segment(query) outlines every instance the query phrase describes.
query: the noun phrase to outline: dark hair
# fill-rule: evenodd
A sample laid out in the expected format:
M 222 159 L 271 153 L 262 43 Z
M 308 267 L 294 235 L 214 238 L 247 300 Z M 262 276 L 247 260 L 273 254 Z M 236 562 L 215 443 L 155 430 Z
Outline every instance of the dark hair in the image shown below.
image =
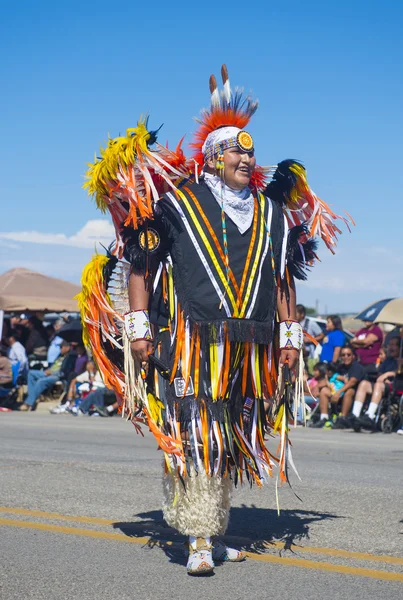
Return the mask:
M 28 320 L 32 325 L 34 329 L 40 333 L 44 340 L 44 341 L 48 340 L 48 335 L 46 330 L 42 322 L 39 318 L 35 316 L 31 316 Z
M 332 373 L 333 374 L 337 372 L 338 370 L 338 365 L 335 363 L 331 362 L 326 364 L 328 372 Z
M 43 327 L 43 323 L 42 322 L 38 317 L 34 316 L 30 316 L 28 320 L 33 326 L 34 328 L 38 329 L 41 327 Z
M 315 369 L 319 371 L 320 377 L 323 378 L 326 376 L 327 372 L 327 367 L 328 367 L 327 363 L 323 362 L 317 362 L 313 367 L 313 372 Z
M 305 315 L 306 315 L 306 311 L 305 306 L 301 304 L 297 304 L 296 307 L 296 312 L 299 312 Z
M 356 354 L 355 349 L 348 343 L 343 346 L 342 347 L 340 353 L 341 354 L 343 350 L 347 350 L 346 349 L 351 351 L 354 357 L 356 356 Z
M 398 336 L 395 336 L 391 337 L 388 341 L 389 344 L 392 341 L 396 341 L 399 346 L 401 342 L 401 338 Z
M 337 329 L 343 331 L 343 327 L 341 319 L 338 315 L 330 315 L 326 318 L 329 319 L 331 321 L 335 329 Z
M 8 339 L 11 337 L 15 338 L 16 341 L 20 341 L 20 336 L 19 332 L 15 329 L 10 329 L 6 337 Z

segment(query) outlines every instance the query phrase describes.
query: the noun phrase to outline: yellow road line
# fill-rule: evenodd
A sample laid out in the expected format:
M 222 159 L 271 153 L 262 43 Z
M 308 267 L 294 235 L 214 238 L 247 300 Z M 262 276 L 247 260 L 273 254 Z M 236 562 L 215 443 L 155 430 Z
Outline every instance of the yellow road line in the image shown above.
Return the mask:
M 335 548 L 330 548 L 311 546 L 299 546 L 294 543 L 290 550 L 294 550 L 298 552 L 307 552 L 310 554 L 323 554 L 331 556 L 337 556 L 341 558 L 352 558 L 356 560 L 367 560 L 395 565 L 403 565 L 403 558 L 396 556 L 390 556 L 379 554 L 370 554 L 366 552 L 354 552 L 350 550 L 339 550 Z M 7 506 L 0 506 L 0 513 L 4 512 L 19 515 L 26 515 L 30 517 L 39 517 L 45 519 L 53 519 L 65 521 L 72 521 L 78 523 L 93 523 L 97 525 L 113 525 L 117 522 L 116 519 L 101 519 L 97 517 L 85 517 L 65 515 L 58 513 L 51 513 L 40 510 L 29 510 L 25 508 L 15 508 Z M 231 538 L 235 541 L 241 541 L 246 544 L 262 544 L 268 548 L 279 548 L 284 551 L 286 544 L 283 542 L 271 542 L 263 540 L 253 540 L 236 536 L 225 536 L 229 539 Z M 166 528 L 159 527 L 155 525 L 156 530 L 162 530 L 166 531 Z M 141 522 L 137 526 L 141 528 Z M 135 523 L 133 528 L 137 528 Z
M 76 516 L 72 516 L 64 515 L 57 513 L 52 513 L 36 510 L 30 510 L 21 508 L 17 508 L 0 506 L 0 512 L 39 517 L 41 518 L 63 520 L 71 521 L 76 522 L 91 523 L 103 525 L 113 525 L 117 520 L 111 520 L 93 517 Z
M 365 553 L 332 548 L 308 546 L 303 547 L 296 545 L 294 545 L 289 549 L 295 552 L 307 552 L 313 554 L 320 554 L 332 556 L 359 560 L 380 562 L 390 564 L 396 564 L 403 565 L 403 558 L 384 555 L 374 555 L 369 553 Z M 285 549 L 285 543 L 281 542 L 275 542 L 274 545 L 283 549 Z M 265 545 L 268 549 L 273 545 L 271 542 L 266 542 Z
M 149 537 L 132 538 L 125 535 L 111 532 L 104 532 L 79 528 L 75 528 L 39 523 L 25 521 L 11 520 L 0 518 L 0 526 L 6 526 L 40 530 L 43 531 L 59 533 L 70 535 L 74 535 L 125 542 L 144 545 L 151 541 Z
M 347 558 L 359 560 L 379 562 L 387 564 L 394 564 L 403 565 L 403 558 L 384 555 L 376 555 L 368 553 L 357 552 L 323 547 L 303 546 L 293 545 L 290 549 L 300 553 L 321 554 L 336 557 Z M 116 519 L 114 520 L 92 517 L 63 515 L 58 513 L 53 513 L 42 511 L 0 506 L 0 513 L 3 512 L 41 518 L 102 525 L 109 526 L 117 523 Z M 285 542 L 260 540 L 258 541 L 236 536 L 226 536 L 226 538 L 234 540 L 234 544 L 237 540 L 247 544 L 263 544 L 267 549 L 274 548 L 278 548 L 285 551 Z M 156 526 L 156 530 L 164 530 L 166 533 L 166 528 Z M 141 528 L 141 522 L 137 526 Z M 137 528 L 135 523 L 133 529 Z
M 308 569 L 331 572 L 376 579 L 379 580 L 403 582 L 403 574 L 399 573 L 390 572 L 360 568 L 351 567 L 340 565 L 334 565 L 330 563 L 311 561 L 313 560 L 298 559 L 268 555 L 259 555 L 248 553 L 244 553 L 250 558 L 256 561 L 260 561 L 292 566 Z
M 265 554 L 258 554 L 247 552 L 246 555 L 250 560 L 279 564 L 285 566 L 293 566 L 320 571 L 332 572 L 349 575 L 371 578 L 379 580 L 403 582 L 403 574 L 391 572 L 350 567 L 346 566 L 314 561 L 310 560 L 282 557 Z M 108 532 L 104 532 L 39 523 L 15 520 L 4 519 L 0 518 L 0 525 L 25 529 L 31 529 L 49 532 L 60 533 L 70 535 L 82 536 L 99 539 L 104 539 L 140 545 L 144 545 L 150 542 L 150 538 L 146 537 L 133 538 L 122 534 Z M 167 542 L 167 545 L 175 545 L 171 542 Z

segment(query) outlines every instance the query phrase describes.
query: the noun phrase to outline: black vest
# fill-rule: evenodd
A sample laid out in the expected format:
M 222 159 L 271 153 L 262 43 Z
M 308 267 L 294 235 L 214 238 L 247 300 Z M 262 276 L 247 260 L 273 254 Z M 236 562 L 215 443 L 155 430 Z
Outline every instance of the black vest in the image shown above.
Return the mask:
M 229 263 L 229 278 L 227 273 L 223 238 L 222 215 L 221 208 L 205 183 L 183 186 L 179 192 L 166 194 L 157 204 L 164 224 L 165 234 L 169 240 L 167 247 L 172 260 L 174 284 L 180 305 L 191 324 L 195 323 L 214 341 L 224 322 L 231 341 L 252 341 L 266 344 L 270 342 L 276 307 L 277 278 L 280 270 L 281 250 L 284 232 L 284 220 L 281 208 L 260 193 L 255 199 L 255 210 L 253 223 L 247 232 L 241 234 L 235 224 L 226 216 L 226 229 Z

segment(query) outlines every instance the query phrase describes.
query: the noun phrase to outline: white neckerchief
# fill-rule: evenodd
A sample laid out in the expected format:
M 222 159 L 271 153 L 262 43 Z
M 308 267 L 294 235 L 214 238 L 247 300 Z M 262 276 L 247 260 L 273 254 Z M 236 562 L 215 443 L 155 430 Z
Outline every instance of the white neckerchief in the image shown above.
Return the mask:
M 235 190 L 226 185 L 219 177 L 208 173 L 204 173 L 204 180 L 218 203 L 223 208 L 226 215 L 234 222 L 241 234 L 245 233 L 252 225 L 254 213 L 254 200 L 253 195 L 249 187 L 246 187 L 241 190 Z

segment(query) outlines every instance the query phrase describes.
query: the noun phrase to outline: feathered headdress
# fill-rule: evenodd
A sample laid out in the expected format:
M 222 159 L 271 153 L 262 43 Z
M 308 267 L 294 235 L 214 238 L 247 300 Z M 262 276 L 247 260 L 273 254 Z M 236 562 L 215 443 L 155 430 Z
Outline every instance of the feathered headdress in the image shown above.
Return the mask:
M 189 145 L 193 152 L 193 159 L 200 169 L 203 167 L 205 158 L 203 151 L 203 147 L 209 135 L 221 127 L 235 127 L 241 130 L 246 128 L 258 107 L 258 101 L 251 98 L 251 96 L 244 96 L 243 90 L 239 89 L 232 91 L 226 65 L 224 64 L 221 69 L 221 74 L 223 85 L 221 92 L 218 90 L 217 81 L 214 75 L 210 76 L 209 84 L 211 95 L 211 105 L 209 109 L 202 109 L 200 117 L 195 119 L 199 126 L 194 135 L 193 142 Z M 251 181 L 251 187 L 255 187 L 259 189 L 264 189 L 266 182 L 266 178 L 271 168 L 267 168 L 256 166 L 254 174 Z
M 173 152 L 157 142 L 157 131 L 148 130 L 148 119 L 140 118 L 137 127 L 128 129 L 125 136 L 109 139 L 107 147 L 100 150 L 101 155 L 90 165 L 86 174 L 87 180 L 84 185 L 90 195 L 94 196 L 98 207 L 103 212 L 109 210 L 115 227 L 117 244 L 114 252 L 120 256 L 124 245 L 119 233 L 123 226 L 130 226 L 135 229 L 147 219 L 153 218 L 153 205 L 165 191 L 176 188 L 179 182 L 191 177 L 182 148 L 182 139 Z
M 221 127 L 226 126 L 231 126 L 236 127 L 242 130 L 247 126 L 251 118 L 258 108 L 258 102 L 249 97 L 244 97 L 241 90 L 237 90 L 232 94 L 226 65 L 223 65 L 221 71 L 223 86 L 223 91 L 219 92 L 215 76 L 211 75 L 209 80 L 211 96 L 211 108 L 201 110 L 201 117 L 194 119 L 200 124 L 194 135 L 194 139 L 190 146 L 194 151 L 193 157 L 202 169 L 204 162 L 204 157 L 202 148 L 209 134 Z
M 187 160 L 182 149 L 183 137 L 174 151 L 157 143 L 157 131 L 148 130 L 148 120 L 141 117 L 136 128 L 127 129 L 126 135 L 109 140 L 106 148 L 101 148 L 101 154 L 88 169 L 84 186 L 95 199 L 100 211 L 110 212 L 116 231 L 116 243 L 113 253 L 121 258 L 125 242 L 120 235 L 124 225 L 136 229 L 148 219 L 153 219 L 153 205 L 165 191 L 179 187 L 183 181 L 198 181 L 197 172 L 204 166 L 205 158 L 203 148 L 209 136 L 221 128 L 232 127 L 243 131 L 256 111 L 259 103 L 248 96 L 244 96 L 242 90 L 236 89 L 232 93 L 226 65 L 221 68 L 223 87 L 219 92 L 215 75 L 210 75 L 211 107 L 201 111 L 201 117 L 196 120 L 199 126 L 190 145 L 194 155 L 191 160 Z M 272 199 L 282 204 L 290 226 L 305 224 L 308 237 L 320 235 L 329 249 L 333 251 L 339 230 L 334 221 L 340 219 L 348 225 L 352 220 L 337 215 L 313 193 L 308 184 L 304 167 L 294 159 L 280 162 L 276 167 L 256 167 L 249 186 L 265 193 Z

